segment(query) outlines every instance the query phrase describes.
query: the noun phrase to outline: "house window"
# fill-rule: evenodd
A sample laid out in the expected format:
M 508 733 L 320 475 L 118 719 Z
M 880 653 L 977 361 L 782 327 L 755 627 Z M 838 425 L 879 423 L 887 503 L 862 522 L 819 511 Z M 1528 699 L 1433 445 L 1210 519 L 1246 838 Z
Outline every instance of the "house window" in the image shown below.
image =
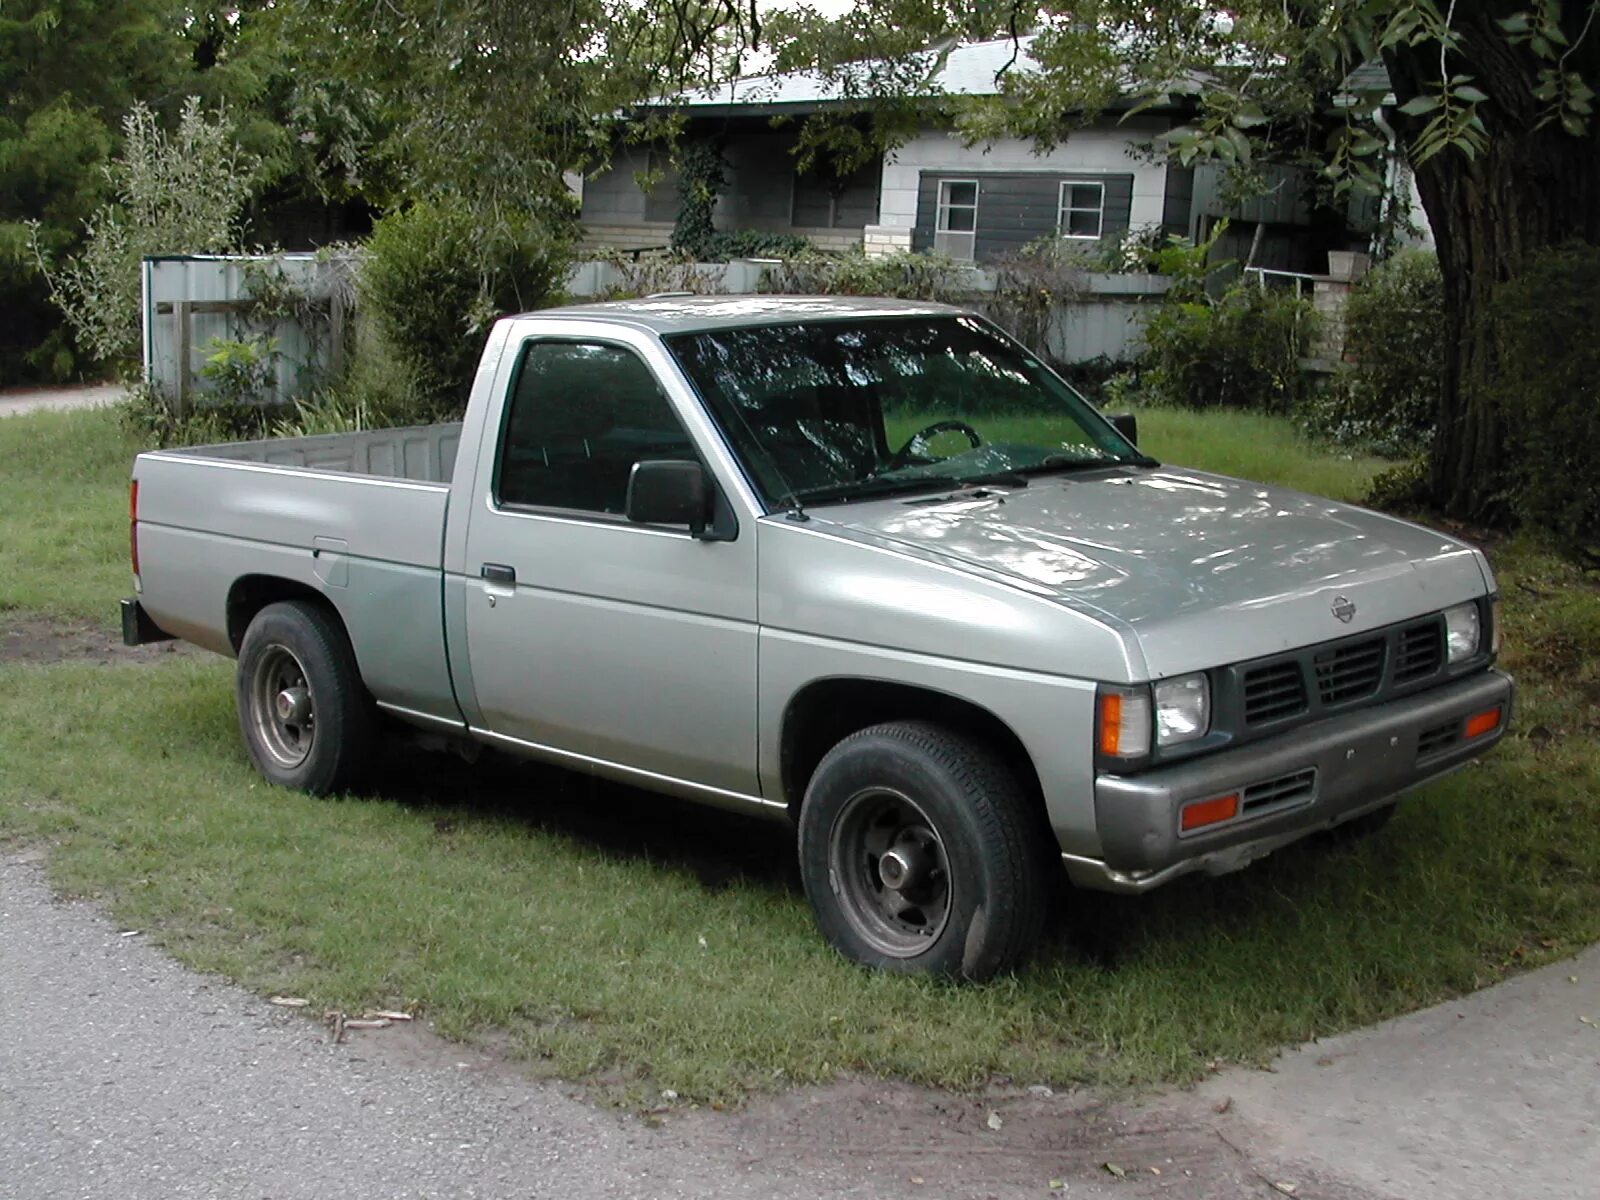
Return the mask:
M 1104 207 L 1104 185 L 1100 183 L 1065 181 L 1060 184 L 1057 228 L 1059 236 L 1066 238 L 1098 239 L 1102 234 Z
M 934 244 L 936 249 L 958 260 L 971 261 L 975 255 L 975 237 L 978 196 L 978 183 L 974 180 L 942 180 L 939 185 Z

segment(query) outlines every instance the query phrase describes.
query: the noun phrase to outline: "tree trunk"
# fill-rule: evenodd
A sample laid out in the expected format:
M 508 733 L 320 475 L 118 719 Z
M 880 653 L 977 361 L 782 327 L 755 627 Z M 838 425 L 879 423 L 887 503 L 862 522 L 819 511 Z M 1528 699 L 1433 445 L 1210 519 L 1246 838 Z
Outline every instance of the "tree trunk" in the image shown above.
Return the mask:
M 1532 95 L 1542 63 L 1524 48 L 1511 43 L 1494 22 L 1528 6 L 1525 0 L 1456 0 L 1454 25 L 1463 41 L 1446 63 L 1451 74 L 1467 74 L 1490 98 L 1478 110 L 1488 130 L 1488 147 L 1474 159 L 1451 147 L 1415 168 L 1418 190 L 1436 241 L 1445 290 L 1446 339 L 1438 430 L 1429 461 L 1431 500 L 1444 512 L 1465 519 L 1498 524 L 1506 519 L 1504 420 L 1497 397 L 1500 387 L 1491 332 L 1497 286 L 1519 274 L 1530 255 L 1573 238 L 1600 244 L 1600 119 L 1590 120 L 1585 136 L 1572 136 L 1555 120 L 1539 126 L 1545 106 Z M 1398 103 L 1438 90 L 1440 59 L 1436 42 L 1384 53 Z M 1600 79 L 1600 21 L 1579 41 L 1590 4 L 1568 0 L 1563 23 L 1574 50 L 1566 65 L 1592 83 Z M 1426 121 L 1401 115 L 1395 124 L 1408 145 Z

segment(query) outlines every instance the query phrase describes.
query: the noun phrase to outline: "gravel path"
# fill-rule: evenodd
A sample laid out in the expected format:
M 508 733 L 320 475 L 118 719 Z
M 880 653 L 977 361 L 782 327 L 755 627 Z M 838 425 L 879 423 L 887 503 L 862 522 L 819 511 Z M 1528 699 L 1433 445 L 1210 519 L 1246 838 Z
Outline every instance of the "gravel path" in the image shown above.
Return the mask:
M 0 391 L 0 418 L 42 410 L 65 410 L 105 406 L 116 402 L 123 390 L 118 384 L 103 384 L 86 386 L 39 389 L 21 389 Z

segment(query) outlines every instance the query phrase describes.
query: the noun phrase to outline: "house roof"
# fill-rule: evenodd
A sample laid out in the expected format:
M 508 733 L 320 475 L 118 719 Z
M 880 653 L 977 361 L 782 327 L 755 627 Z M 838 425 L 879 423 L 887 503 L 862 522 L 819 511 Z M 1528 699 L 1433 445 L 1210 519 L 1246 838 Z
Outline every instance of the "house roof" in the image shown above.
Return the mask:
M 739 77 L 715 88 L 679 93 L 668 101 L 693 113 L 711 110 L 762 108 L 807 109 L 839 103 L 856 98 L 866 87 L 850 87 L 852 71 L 856 82 L 866 85 L 875 63 L 866 62 L 841 66 L 839 76 L 830 79 L 817 72 L 801 71 Z M 1029 35 L 1016 39 L 1007 38 L 961 45 L 949 50 L 941 64 L 939 51 L 931 50 L 919 54 L 928 73 L 924 95 L 997 95 L 1003 71 L 1033 74 L 1040 68 L 1029 52 L 1034 36 Z
M 1334 97 L 1334 107 L 1344 108 L 1353 107 L 1364 97 L 1381 96 L 1383 105 L 1393 105 L 1396 101 L 1388 72 L 1381 59 L 1374 58 L 1366 61 L 1349 73 L 1342 82 L 1339 92 Z

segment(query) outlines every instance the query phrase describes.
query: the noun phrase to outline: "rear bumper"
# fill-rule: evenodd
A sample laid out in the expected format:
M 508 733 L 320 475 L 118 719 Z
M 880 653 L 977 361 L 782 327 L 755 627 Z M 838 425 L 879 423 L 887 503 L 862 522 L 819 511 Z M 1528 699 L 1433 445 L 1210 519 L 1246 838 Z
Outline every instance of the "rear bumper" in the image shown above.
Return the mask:
M 174 640 L 174 636 L 160 629 L 153 621 L 137 599 L 125 599 L 120 602 L 121 626 L 124 645 L 135 646 L 165 641 Z
M 1095 784 L 1096 823 L 1104 859 L 1062 855 L 1070 877 L 1081 886 L 1118 892 L 1143 892 L 1191 871 L 1225 874 L 1291 842 L 1392 802 L 1399 794 L 1458 769 L 1496 743 L 1509 725 L 1514 689 L 1510 676 L 1492 669 L 1421 694 L 1316 723 L 1270 739 L 1180 765 L 1131 776 L 1100 775 Z M 1234 793 L 1240 796 L 1240 811 L 1234 818 L 1184 834 L 1179 824 L 1184 805 Z M 1469 740 L 1464 736 L 1467 719 L 1499 705 L 1502 717 L 1496 727 Z

